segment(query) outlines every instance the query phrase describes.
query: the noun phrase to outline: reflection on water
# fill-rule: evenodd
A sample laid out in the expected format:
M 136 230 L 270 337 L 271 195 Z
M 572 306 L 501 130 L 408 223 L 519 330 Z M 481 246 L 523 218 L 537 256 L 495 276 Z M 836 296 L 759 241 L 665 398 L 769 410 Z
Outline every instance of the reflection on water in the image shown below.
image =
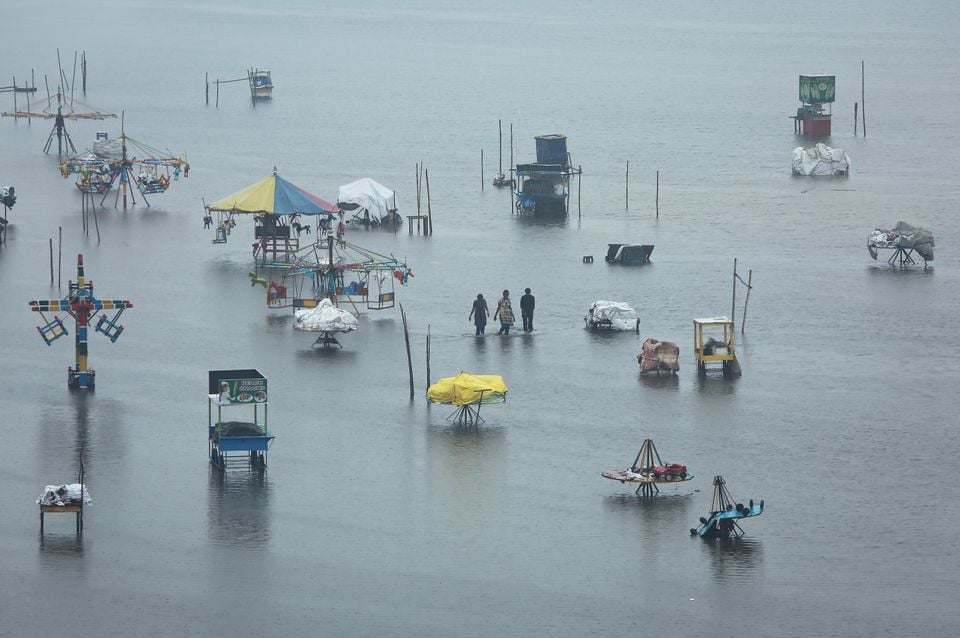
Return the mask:
M 627 484 L 628 491 L 610 495 L 604 498 L 604 508 L 618 515 L 621 523 L 643 530 L 642 536 L 646 538 L 664 534 L 666 530 L 683 529 L 683 523 L 689 516 L 689 510 L 695 492 L 686 487 L 676 486 L 667 491 L 662 489 L 661 493 L 653 496 L 642 496 L 634 493 L 635 486 Z
M 735 377 L 726 377 L 719 371 L 710 370 L 706 376 L 697 375 L 697 391 L 701 394 L 715 396 L 729 396 L 736 394 L 737 380 Z
M 208 506 L 208 532 L 212 542 L 225 545 L 255 548 L 262 547 L 270 541 L 270 489 L 266 469 L 243 469 L 220 471 L 211 466 L 209 473 Z
M 46 517 L 45 522 L 45 533 L 39 535 L 39 565 L 44 570 L 61 573 L 68 569 L 81 570 L 85 568 L 83 540 L 83 536 L 75 533 L 75 514 L 59 515 L 54 514 Z M 50 532 L 52 526 L 55 533 Z M 67 524 L 61 528 L 62 523 Z
M 679 375 L 670 373 L 662 374 L 656 374 L 647 373 L 638 375 L 641 383 L 644 387 L 658 389 L 663 389 L 675 391 L 679 388 Z
M 714 580 L 720 582 L 742 581 L 753 578 L 757 570 L 762 564 L 762 543 L 758 540 L 747 536 L 725 539 L 721 538 L 707 539 L 701 539 L 695 535 L 691 535 L 692 539 L 702 544 L 702 551 L 709 556 Z

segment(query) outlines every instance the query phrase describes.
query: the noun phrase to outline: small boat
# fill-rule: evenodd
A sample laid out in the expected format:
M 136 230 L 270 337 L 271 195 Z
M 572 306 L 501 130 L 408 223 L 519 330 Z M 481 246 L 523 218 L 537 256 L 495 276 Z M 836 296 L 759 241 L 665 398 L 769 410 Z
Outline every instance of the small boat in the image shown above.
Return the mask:
M 248 78 L 250 85 L 251 95 L 253 99 L 262 98 L 272 98 L 273 85 L 270 71 L 261 69 L 248 69 Z
M 612 243 L 608 245 L 608 250 L 605 260 L 609 263 L 618 263 L 626 265 L 637 265 L 650 263 L 650 257 L 655 245 L 620 244 L 618 243 Z

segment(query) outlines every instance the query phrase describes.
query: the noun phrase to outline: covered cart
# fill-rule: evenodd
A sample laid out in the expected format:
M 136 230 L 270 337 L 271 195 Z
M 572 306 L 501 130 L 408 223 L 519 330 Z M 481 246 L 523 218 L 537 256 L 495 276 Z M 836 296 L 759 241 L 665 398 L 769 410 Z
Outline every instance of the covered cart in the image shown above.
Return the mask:
M 235 369 L 231 370 L 213 370 L 208 372 L 208 451 L 211 463 L 219 469 L 224 470 L 231 466 L 242 465 L 263 469 L 267 464 L 267 452 L 275 436 L 268 429 L 267 420 L 268 408 L 267 379 L 256 369 Z M 231 415 L 237 420 L 227 420 Z M 245 417 L 253 420 L 239 420 Z

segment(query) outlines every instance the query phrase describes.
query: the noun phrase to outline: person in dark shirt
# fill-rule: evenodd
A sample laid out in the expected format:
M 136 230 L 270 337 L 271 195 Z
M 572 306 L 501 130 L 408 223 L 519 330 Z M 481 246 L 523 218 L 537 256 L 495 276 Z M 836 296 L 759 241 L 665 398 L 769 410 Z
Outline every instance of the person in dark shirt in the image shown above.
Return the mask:
M 531 293 L 531 288 L 525 288 L 525 293 L 521 298 L 520 303 L 523 326 L 523 331 L 533 331 L 533 319 L 535 304 L 535 298 Z
M 476 329 L 476 336 L 484 335 L 485 327 L 489 313 L 488 307 L 482 294 L 478 294 L 467 320 L 473 319 Z

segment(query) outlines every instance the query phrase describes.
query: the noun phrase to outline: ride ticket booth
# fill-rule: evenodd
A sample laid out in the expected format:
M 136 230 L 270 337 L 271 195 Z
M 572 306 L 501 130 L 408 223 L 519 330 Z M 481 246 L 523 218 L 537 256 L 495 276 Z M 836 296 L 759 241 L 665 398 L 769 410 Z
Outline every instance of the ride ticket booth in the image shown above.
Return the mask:
M 708 366 L 721 367 L 724 376 L 739 376 L 739 366 L 737 362 L 734 347 L 734 322 L 725 316 L 718 317 L 694 319 L 694 352 L 697 363 L 698 375 L 705 376 L 707 372 Z
M 237 369 L 233 370 L 213 370 L 208 372 L 208 451 L 211 464 L 222 471 L 229 467 L 248 466 L 252 468 L 265 468 L 267 464 L 267 452 L 276 436 L 268 430 L 268 406 L 267 379 L 256 369 Z

